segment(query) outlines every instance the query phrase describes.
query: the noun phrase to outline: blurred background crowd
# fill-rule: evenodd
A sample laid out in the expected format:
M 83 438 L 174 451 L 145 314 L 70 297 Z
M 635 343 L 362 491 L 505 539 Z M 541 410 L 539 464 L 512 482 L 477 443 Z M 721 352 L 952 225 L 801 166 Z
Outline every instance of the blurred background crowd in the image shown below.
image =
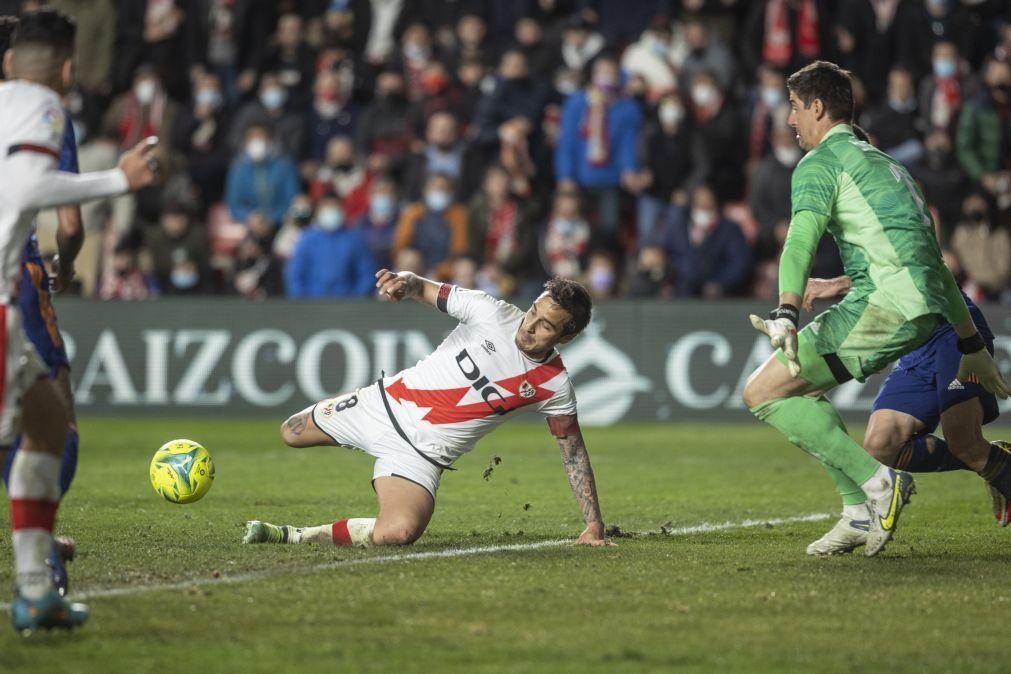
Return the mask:
M 82 295 L 107 299 L 143 299 L 159 295 L 228 294 L 250 297 L 370 297 L 378 267 L 406 269 L 506 297 L 535 295 L 544 279 L 555 274 L 583 280 L 596 297 L 775 297 L 777 260 L 790 216 L 790 175 L 802 155 L 787 122 L 786 76 L 811 60 L 827 58 L 853 71 L 857 118 L 874 143 L 907 166 L 928 199 L 948 264 L 975 299 L 1011 303 L 1011 1 L 997 0 L 48 0 L 77 19 L 76 88 L 65 100 L 77 133 L 82 171 L 112 167 L 120 153 L 147 135 L 159 136 L 164 185 L 83 209 L 88 240 L 77 265 Z M 820 277 L 841 274 L 837 250 L 826 236 L 812 273 Z M 42 3 L 0 0 L 0 14 L 16 14 Z

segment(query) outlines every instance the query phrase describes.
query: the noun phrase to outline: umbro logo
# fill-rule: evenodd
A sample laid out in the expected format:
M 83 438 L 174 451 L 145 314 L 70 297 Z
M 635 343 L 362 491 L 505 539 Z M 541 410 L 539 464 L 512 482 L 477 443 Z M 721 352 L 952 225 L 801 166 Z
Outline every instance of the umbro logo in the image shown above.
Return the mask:
M 482 345 L 483 350 L 490 355 L 492 353 L 496 352 L 496 348 L 493 342 L 486 339 Z
M 947 386 L 947 391 L 964 390 L 964 385 L 957 379 L 955 379 Z

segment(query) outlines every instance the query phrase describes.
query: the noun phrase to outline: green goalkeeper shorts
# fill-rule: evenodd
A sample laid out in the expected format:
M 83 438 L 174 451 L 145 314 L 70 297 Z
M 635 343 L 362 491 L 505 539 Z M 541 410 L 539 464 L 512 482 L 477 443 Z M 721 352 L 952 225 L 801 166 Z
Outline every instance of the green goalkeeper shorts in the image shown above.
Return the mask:
M 798 335 L 798 357 L 801 368 L 800 376 L 823 392 L 851 379 L 862 381 L 926 342 L 934 330 L 946 321 L 942 316 L 935 314 L 924 315 L 908 320 L 893 309 L 874 302 L 874 294 L 851 300 L 846 299 L 815 317 Z M 785 364 L 787 359 L 781 350 L 777 350 L 776 358 Z

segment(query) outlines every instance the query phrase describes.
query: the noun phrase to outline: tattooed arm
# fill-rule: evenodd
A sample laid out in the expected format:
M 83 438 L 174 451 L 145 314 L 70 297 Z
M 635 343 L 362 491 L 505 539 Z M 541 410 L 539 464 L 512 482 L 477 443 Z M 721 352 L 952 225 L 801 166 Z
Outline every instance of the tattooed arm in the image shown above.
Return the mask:
M 557 440 L 566 472 L 575 498 L 579 506 L 586 524 L 585 528 L 576 543 L 596 546 L 605 545 L 604 525 L 599 506 L 593 471 L 576 415 L 547 417 L 547 422 L 550 430 Z

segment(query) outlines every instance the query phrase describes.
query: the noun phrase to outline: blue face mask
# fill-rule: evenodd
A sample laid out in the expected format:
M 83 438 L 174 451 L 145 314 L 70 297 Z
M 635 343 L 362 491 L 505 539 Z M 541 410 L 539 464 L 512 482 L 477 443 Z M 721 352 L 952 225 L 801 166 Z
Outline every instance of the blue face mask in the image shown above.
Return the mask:
M 761 88 L 761 97 L 763 102 L 766 107 L 771 108 L 777 107 L 784 102 L 784 95 L 782 90 L 778 88 L 766 87 Z
M 373 197 L 370 203 L 369 211 L 371 219 L 375 222 L 386 222 L 392 218 L 395 212 L 396 206 L 396 202 L 392 196 L 380 194 Z
M 436 212 L 440 212 L 446 209 L 450 204 L 451 200 L 451 196 L 448 192 L 441 190 L 430 190 L 425 193 L 426 206 L 431 210 Z
M 957 66 L 955 60 L 945 57 L 934 58 L 932 64 L 934 73 L 937 77 L 944 78 L 948 78 L 953 77 L 956 73 Z
M 317 224 L 319 228 L 325 231 L 335 231 L 343 225 L 344 221 L 344 214 L 339 208 L 322 208 L 317 215 Z
M 275 110 L 283 106 L 287 99 L 287 92 L 283 87 L 273 86 L 262 91 L 260 95 L 260 101 L 268 110 Z

